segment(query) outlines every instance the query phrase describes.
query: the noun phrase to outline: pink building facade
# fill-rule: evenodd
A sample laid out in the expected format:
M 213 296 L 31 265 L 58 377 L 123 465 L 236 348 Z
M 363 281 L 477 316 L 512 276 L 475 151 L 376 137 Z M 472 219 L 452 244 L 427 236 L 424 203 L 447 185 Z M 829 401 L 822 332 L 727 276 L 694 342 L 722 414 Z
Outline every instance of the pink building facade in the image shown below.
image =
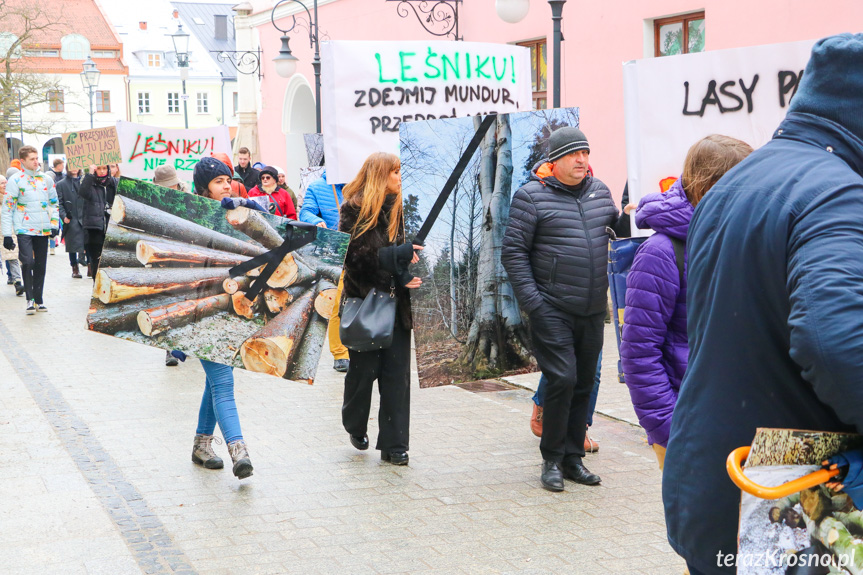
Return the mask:
M 818 38 L 842 32 L 860 32 L 863 25 L 863 3 L 858 0 L 830 0 L 818 5 L 800 0 L 649 0 L 624 0 L 602 1 L 569 0 L 563 7 L 563 37 L 561 63 L 561 107 L 580 106 L 582 128 L 591 142 L 591 163 L 598 177 L 606 182 L 619 199 L 626 181 L 626 169 L 622 63 L 630 60 L 656 57 L 656 20 L 703 12 L 704 50 L 715 50 Z M 268 20 L 272 4 L 253 2 L 252 21 L 256 23 L 255 35 L 263 52 L 258 117 L 259 156 L 263 162 L 284 165 L 289 174 L 306 164 L 301 134 L 315 131 L 313 56 L 306 33 L 299 29 L 291 34 L 291 50 L 301 60 L 296 74 L 288 79 L 278 77 L 272 59 L 278 54 L 280 34 Z M 318 20 L 323 40 L 388 40 L 393 42 L 433 38 L 420 24 L 411 11 L 405 19 L 398 15 L 398 2 L 379 0 L 318 0 Z M 466 41 L 500 43 L 547 42 L 547 104 L 552 105 L 552 23 L 550 5 L 544 0 L 531 0 L 528 15 L 517 24 L 509 24 L 498 18 L 494 0 L 465 0 L 459 7 L 459 34 Z M 294 2 L 285 2 L 276 14 L 276 21 L 282 29 L 291 26 L 291 14 L 299 8 Z M 312 0 L 304 1 L 311 10 Z

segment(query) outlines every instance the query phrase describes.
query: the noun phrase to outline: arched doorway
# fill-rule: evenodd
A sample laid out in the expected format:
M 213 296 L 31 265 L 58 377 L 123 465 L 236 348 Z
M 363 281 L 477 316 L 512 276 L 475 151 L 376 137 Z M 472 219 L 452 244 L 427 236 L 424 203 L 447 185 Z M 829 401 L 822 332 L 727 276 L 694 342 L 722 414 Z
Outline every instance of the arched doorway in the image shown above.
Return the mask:
M 282 121 L 282 129 L 286 139 L 286 156 L 285 164 L 286 180 L 291 188 L 298 191 L 300 184 L 300 169 L 308 166 L 308 162 L 303 135 L 309 133 L 316 133 L 315 110 L 315 102 L 311 87 L 307 79 L 300 74 L 295 74 L 289 82 L 285 92 Z
M 19 138 L 15 137 L 11 137 L 7 136 L 6 141 L 7 145 L 7 149 L 9 154 L 10 159 L 18 158 L 18 152 L 24 144 Z
M 53 137 L 42 145 L 42 162 L 44 170 L 50 169 L 49 159 L 49 155 L 62 154 L 64 153 L 64 149 L 62 139 L 59 137 Z

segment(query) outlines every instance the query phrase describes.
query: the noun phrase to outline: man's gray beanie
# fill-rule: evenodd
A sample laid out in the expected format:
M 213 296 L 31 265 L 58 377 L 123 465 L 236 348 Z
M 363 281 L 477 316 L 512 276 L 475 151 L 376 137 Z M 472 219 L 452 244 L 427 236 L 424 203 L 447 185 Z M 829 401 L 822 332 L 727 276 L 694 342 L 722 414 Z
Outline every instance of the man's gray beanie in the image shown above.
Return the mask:
M 549 142 L 549 160 L 553 162 L 566 155 L 581 150 L 591 151 L 586 137 L 578 128 L 570 127 L 563 127 L 556 130 L 550 135 Z

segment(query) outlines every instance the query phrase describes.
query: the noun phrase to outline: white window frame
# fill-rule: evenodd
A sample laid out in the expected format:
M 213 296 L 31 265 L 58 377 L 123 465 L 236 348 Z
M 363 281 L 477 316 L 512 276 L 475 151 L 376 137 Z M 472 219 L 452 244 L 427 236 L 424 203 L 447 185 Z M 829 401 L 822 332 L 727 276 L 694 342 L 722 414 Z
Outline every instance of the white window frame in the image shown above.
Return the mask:
M 209 114 L 208 92 L 197 92 L 196 96 L 197 110 L 197 114 Z
M 157 52 L 151 52 L 147 54 L 147 67 L 154 68 L 162 68 L 162 54 Z
M 181 114 L 180 105 L 181 101 L 179 92 L 167 92 L 167 106 L 168 114 Z
M 143 115 L 151 113 L 150 101 L 150 92 L 137 92 L 137 111 L 138 115 Z

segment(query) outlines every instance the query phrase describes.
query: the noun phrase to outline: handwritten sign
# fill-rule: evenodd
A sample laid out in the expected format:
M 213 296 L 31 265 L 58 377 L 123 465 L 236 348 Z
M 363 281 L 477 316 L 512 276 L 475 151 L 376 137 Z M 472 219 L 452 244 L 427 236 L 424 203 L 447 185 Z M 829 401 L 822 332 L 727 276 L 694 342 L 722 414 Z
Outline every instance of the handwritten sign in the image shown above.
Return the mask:
M 67 169 L 87 169 L 91 165 L 101 166 L 120 162 L 122 159 L 117 130 L 114 126 L 64 133 L 62 137 L 67 164 Z
M 209 156 L 214 152 L 222 152 L 230 155 L 231 150 L 229 134 L 227 126 L 198 129 L 166 129 L 129 122 L 117 122 L 117 128 L 122 156 L 121 170 L 123 175 L 137 179 L 152 180 L 157 167 L 164 165 L 174 166 L 180 180 L 191 181 L 194 167 L 202 157 Z
M 531 110 L 532 87 L 529 49 L 512 45 L 462 42 L 425 41 L 419 42 L 369 42 L 336 41 L 322 44 L 323 73 L 322 118 L 328 182 L 345 183 L 355 176 L 370 153 L 377 151 L 399 154 L 399 126 L 405 122 Z
M 624 64 L 624 92 L 628 181 L 631 201 L 637 202 L 645 195 L 659 191 L 681 174 L 687 151 L 695 142 L 710 134 L 721 134 L 740 139 L 757 148 L 770 140 L 786 113 L 809 58 L 814 41 L 795 42 L 632 61 Z

